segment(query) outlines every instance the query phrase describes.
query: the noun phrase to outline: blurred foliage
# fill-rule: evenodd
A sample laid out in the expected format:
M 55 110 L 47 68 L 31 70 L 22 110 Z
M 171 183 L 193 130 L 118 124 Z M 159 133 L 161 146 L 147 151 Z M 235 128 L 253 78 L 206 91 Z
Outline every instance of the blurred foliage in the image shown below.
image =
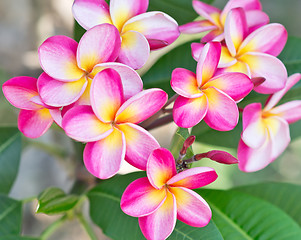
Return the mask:
M 17 128 L 13 127 L 0 127 L 0 193 L 4 193 L 8 194 L 17 176 L 20 161 L 21 153 L 21 134 Z

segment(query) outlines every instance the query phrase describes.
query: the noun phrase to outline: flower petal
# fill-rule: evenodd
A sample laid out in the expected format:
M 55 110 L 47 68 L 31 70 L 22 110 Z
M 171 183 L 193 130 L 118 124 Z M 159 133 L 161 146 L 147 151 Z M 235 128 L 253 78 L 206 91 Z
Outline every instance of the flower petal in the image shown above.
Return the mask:
M 242 119 L 243 127 L 243 132 L 251 123 L 256 122 L 261 118 L 262 114 L 262 105 L 259 103 L 253 103 L 246 106 L 243 111 Z
M 251 72 L 252 78 L 257 77 L 262 77 L 266 80 L 260 85 L 254 88 L 255 92 L 266 94 L 270 94 L 280 90 L 284 88 L 287 80 L 287 72 L 285 67 L 283 63 L 277 58 L 273 56 L 263 53 L 248 53 L 243 55 L 240 59 L 249 66 Z
M 251 78 L 251 74 L 250 69 L 248 65 L 248 64 L 245 63 L 241 61 L 237 61 L 237 62 L 233 61 L 232 63 L 234 62 L 234 64 L 221 69 L 217 69 L 221 71 L 220 73 L 231 72 L 231 73 L 236 72 L 244 73 L 245 74 L 249 77 Z
M 192 72 L 186 69 L 182 68 L 177 68 L 173 70 L 171 80 L 171 86 L 174 91 L 180 95 L 184 97 L 190 98 L 194 98 L 199 97 L 203 95 L 201 91 L 199 90 L 197 82 L 196 75 Z
M 261 112 L 251 112 L 252 116 L 250 116 L 250 121 L 243 131 L 241 137 L 245 144 L 252 148 L 258 148 L 264 144 L 264 143 L 268 137 L 268 132 L 267 127 L 261 116 Z M 245 112 L 243 116 L 247 115 L 245 114 Z
M 120 52 L 118 56 L 117 61 L 125 64 L 133 68 L 134 69 L 138 69 L 142 67 L 146 62 L 149 58 L 150 50 L 149 44 L 146 38 L 141 33 L 134 31 L 128 31 L 124 33 L 123 32 L 122 36 L 122 40 Z
M 164 91 L 160 89 L 153 88 L 153 89 L 144 90 L 126 101 L 120 108 L 116 114 L 116 123 L 125 123 L 129 122 L 134 123 L 140 123 L 154 114 L 162 108 L 166 102 L 168 97 Z
M 5 82 L 2 86 L 3 93 L 7 100 L 14 106 L 21 109 L 31 110 L 35 110 L 43 108 L 43 107 L 29 100 L 38 95 L 37 84 L 37 79 L 35 78 L 23 76 L 21 77 L 15 77 Z
M 166 239 L 172 232 L 175 226 L 177 217 L 176 199 L 175 199 L 174 195 L 167 191 L 167 196 L 163 204 L 153 213 L 149 215 L 139 218 L 139 225 L 142 232 L 146 239 L 155 240 L 162 239 Z
M 188 34 L 203 33 L 201 32 L 209 31 L 217 29 L 217 26 L 216 26 L 209 21 L 207 20 L 199 20 L 201 21 L 196 21 L 184 24 L 184 25 L 179 26 L 179 29 L 181 33 Z
M 84 72 L 78 67 L 76 57 L 76 52 L 78 47 L 78 43 L 74 40 L 66 36 L 53 36 L 44 41 L 38 50 L 40 63 L 41 66 L 46 73 L 52 77 L 58 79 L 65 81 L 73 81 L 79 79 L 83 76 Z
M 264 12 L 260 10 L 250 10 L 252 11 L 247 11 L 246 14 L 247 24 L 249 28 L 249 33 L 250 33 L 263 26 L 269 23 L 269 16 Z
M 270 135 L 270 139 L 272 143 L 272 160 L 276 159 L 286 148 L 288 145 L 291 139 L 290 140 L 290 135 L 289 126 L 287 122 L 281 118 L 277 117 L 271 117 L 266 120 L 266 122 Z
M 96 177 L 102 179 L 106 179 L 111 177 L 119 171 L 123 158 L 124 160 L 126 148 L 124 136 L 122 132 L 115 128 L 112 133 L 106 137 L 96 142 L 91 142 L 87 143 L 84 152 L 84 163 L 88 171 Z
M 192 3 L 194 10 L 201 16 L 205 18 L 205 19 L 210 21 L 214 24 L 216 24 L 217 20 L 215 19 L 218 19 L 220 15 L 221 11 L 221 10 L 213 6 L 197 0 L 193 0 Z
M 57 107 L 66 106 L 71 104 L 77 101 L 84 92 L 86 88 L 88 83 L 85 76 L 80 79 L 75 81 L 69 82 L 63 82 L 55 79 L 51 77 L 45 73 L 42 73 L 38 79 L 38 82 L 37 82 L 40 95 L 43 101 L 48 105 Z
M 205 94 L 204 93 L 201 97 L 197 98 L 187 98 L 180 96 L 176 99 L 174 104 L 173 111 L 173 117 L 175 122 L 179 127 L 188 128 L 192 127 L 199 123 L 205 116 L 207 112 L 208 106 L 208 102 L 207 98 Z
M 238 51 L 239 55 L 250 52 L 260 52 L 269 54 L 275 56 L 279 55 L 286 43 L 287 39 L 287 32 L 283 25 L 277 23 L 273 23 L 261 27 L 256 30 L 247 36 L 241 45 Z
M 174 195 L 176 199 L 177 207 L 177 218 L 184 223 L 194 227 L 204 227 L 210 222 L 212 214 L 209 206 L 205 200 L 199 195 L 195 192 L 191 190 L 186 188 L 177 187 L 173 187 L 169 189 Z
M 109 7 L 105 0 L 75 0 L 72 7 L 73 16 L 80 25 L 87 30 L 97 25 L 105 23 L 109 23 L 112 24 L 110 15 L 109 11 Z
M 207 43 L 212 41 L 216 41 L 219 42 L 223 41 L 225 37 L 224 36 L 224 31 L 220 29 L 216 29 L 209 32 L 209 33 L 204 36 L 201 40 L 202 43 Z
M 121 30 L 126 21 L 134 17 L 135 16 L 146 12 L 149 2 L 148 0 L 111 0 L 110 3 L 110 11 L 113 23 L 121 32 Z
M 125 160 L 135 167 L 142 170 L 146 170 L 147 161 L 149 157 L 153 150 L 159 148 L 160 146 L 156 139 L 147 131 L 143 128 L 137 125 L 130 123 L 124 124 L 117 124 L 117 128 L 122 131 L 125 137 L 126 145 L 126 151 Z
M 228 49 L 232 56 L 235 57 L 237 53 L 237 51 L 247 34 L 248 33 L 248 29 L 246 17 L 244 10 L 241 8 L 236 8 L 231 10 L 228 14 L 226 19 L 224 33 L 225 31 L 225 41 Z
M 82 37 L 79 43 L 78 47 L 77 56 L 77 60 L 79 67 L 83 69 L 87 72 L 90 73 L 93 69 L 96 64 L 107 62 L 111 62 L 115 61 L 119 53 L 121 42 L 120 35 L 116 27 L 110 24 L 102 24 L 94 27 L 87 31 Z
M 226 5 L 223 10 L 221 14 L 221 22 L 224 24 L 228 13 L 231 9 L 238 8 L 243 8 L 246 12 L 246 13 L 250 11 L 251 10 L 261 10 L 262 8 L 260 1 L 261 0 L 242 0 L 244 1 L 238 0 L 230 0 Z
M 106 122 L 112 122 L 115 120 L 115 116 L 118 110 L 122 104 L 124 100 L 123 95 L 123 89 L 121 79 L 119 75 L 115 70 L 109 68 L 102 71 L 95 76 L 93 80 L 90 93 L 91 97 L 91 102 L 92 108 L 95 114 L 101 121 Z
M 196 73 L 197 77 L 198 85 L 201 86 L 211 79 L 215 72 L 220 59 L 221 49 L 221 44 L 218 42 L 210 42 L 205 45 L 201 53 L 198 61 Z
M 193 57 L 195 61 L 198 61 L 202 50 L 204 46 L 204 44 L 200 43 L 192 43 L 191 46 L 192 57 Z
M 166 198 L 166 190 L 163 188 L 158 190 L 151 185 L 147 177 L 145 177 L 136 180 L 131 183 L 125 190 L 122 196 L 120 205 L 123 212 L 131 216 L 136 217 L 142 217 L 150 214 L 157 210 L 164 202 Z
M 221 53 L 220 62 L 219 60 L 218 68 L 222 68 L 227 67 L 234 65 L 237 61 L 237 59 L 231 56 L 231 55 L 227 47 L 223 46 L 222 45 Z
M 171 44 L 177 39 L 180 33 L 177 22 L 172 18 L 168 15 L 162 12 L 152 11 L 153 12 L 148 12 L 134 17 L 125 23 L 124 27 L 122 32 L 130 31 L 130 30 L 138 32 L 144 35 L 149 42 L 151 50 L 161 48 Z M 155 45 L 152 44 L 152 40 L 163 41 L 161 46 L 157 41 Z
M 251 148 L 246 145 L 241 139 L 238 146 L 238 159 L 239 161 L 238 166 L 241 171 L 248 172 L 254 172 L 260 170 L 264 168 L 274 160 L 271 158 L 272 152 L 272 145 L 268 138 L 263 145 L 258 148 Z
M 53 120 L 48 109 L 32 110 L 25 110 L 21 109 L 18 119 L 18 127 L 19 129 L 26 137 L 31 138 L 37 138 L 41 136 L 49 129 L 53 122 Z
M 294 100 L 296 101 L 291 101 L 278 106 L 269 111 L 269 112 L 278 116 L 284 119 L 290 124 L 300 120 L 301 118 L 301 101 L 299 100 Z
M 62 128 L 62 112 L 59 108 L 55 108 L 53 109 L 49 109 L 49 111 L 54 121 L 58 126 Z
M 240 100 L 249 94 L 253 88 L 253 84 L 248 76 L 242 73 L 224 73 L 213 78 L 203 86 L 203 88 L 214 87 L 215 87 L 230 96 L 234 101 L 238 101 Z
M 285 87 L 279 91 L 270 96 L 270 97 L 267 102 L 265 106 L 265 110 L 269 110 L 275 106 L 281 99 L 293 86 L 299 82 L 301 78 L 301 74 L 300 73 L 296 73 L 288 77 Z
M 234 100 L 224 93 L 214 87 L 212 87 L 203 91 L 206 95 L 208 99 L 208 110 L 204 120 L 210 127 L 216 130 L 221 131 L 227 131 L 231 130 L 236 126 L 238 122 L 239 114 L 237 106 Z
M 159 189 L 163 187 L 168 181 L 172 177 L 177 174 L 175 160 L 173 156 L 170 151 L 164 148 L 159 148 L 154 150 L 148 158 L 146 172 L 147 170 L 147 176 L 149 180 L 153 187 Z
M 63 118 L 62 124 L 63 128 L 68 136 L 78 141 L 86 142 L 90 142 L 97 141 L 106 137 L 113 131 L 111 124 L 107 124 L 100 121 L 95 115 L 91 107 L 84 105 L 82 106 L 76 106 L 67 111 Z
M 191 189 L 194 189 L 202 187 L 207 185 L 215 181 L 218 177 L 214 169 L 207 167 L 196 167 L 194 168 L 188 169 L 177 174 L 172 177 L 172 178 L 168 180 L 167 184 L 172 187 L 183 187 Z
M 87 105 L 91 106 L 90 97 L 90 92 L 93 79 L 89 78 L 91 77 L 86 77 L 87 85 L 84 91 L 81 95 L 78 100 L 70 105 L 67 106 L 71 106 L 72 104 L 76 106 L 77 105 Z
M 123 87 L 124 95 L 124 100 L 128 100 L 131 97 L 135 95 L 143 90 L 143 84 L 141 79 L 138 73 L 130 67 L 120 63 L 103 63 L 95 66 L 92 72 L 94 76 L 99 72 L 103 70 L 103 69 L 110 68 L 116 71 L 120 75 Z

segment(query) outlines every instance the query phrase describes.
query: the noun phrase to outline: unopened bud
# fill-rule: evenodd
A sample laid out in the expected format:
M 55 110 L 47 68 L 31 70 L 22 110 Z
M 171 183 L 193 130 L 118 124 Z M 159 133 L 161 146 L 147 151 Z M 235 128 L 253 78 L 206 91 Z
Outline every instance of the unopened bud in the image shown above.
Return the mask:
M 219 163 L 226 164 L 236 164 L 238 163 L 238 159 L 237 159 L 230 154 L 226 152 L 222 151 L 214 150 L 206 153 L 207 156 L 206 157 L 210 159 Z
M 185 156 L 186 153 L 188 148 L 194 143 L 196 137 L 194 136 L 190 136 L 184 141 L 183 146 L 180 152 L 180 155 Z

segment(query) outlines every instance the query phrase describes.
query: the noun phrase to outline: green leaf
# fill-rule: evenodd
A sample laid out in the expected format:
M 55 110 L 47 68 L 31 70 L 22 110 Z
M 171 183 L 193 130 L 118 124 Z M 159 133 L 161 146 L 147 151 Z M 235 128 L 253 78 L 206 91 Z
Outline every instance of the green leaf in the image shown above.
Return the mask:
M 225 240 L 251 240 L 255 239 L 278 240 L 282 239 L 299 240 L 301 235 L 301 229 L 297 223 L 284 212 L 280 209 L 265 201 L 244 193 L 232 190 L 227 191 L 209 190 L 197 190 L 196 192 L 203 196 L 210 206 L 213 212 L 213 219 Z
M 204 240 L 202 239 L 211 240 L 223 240 L 223 238 L 220 232 L 214 222 L 211 220 L 208 225 L 202 228 L 200 228 L 192 227 L 180 221 L 177 221 L 176 226 L 173 232 L 168 239 L 171 240 Z
M 22 212 L 22 206 L 21 202 L 12 199 L 4 195 L 0 194 L 0 237 L 3 237 L 7 235 L 19 235 L 21 230 Z
M 21 150 L 21 135 L 18 129 L 14 127 L 0 127 L 0 193 L 8 194 L 16 178 L 18 172 L 20 160 Z
M 113 239 L 120 240 L 125 240 L 130 239 L 141 240 L 145 239 L 140 231 L 137 218 L 134 218 L 124 214 L 120 208 L 120 200 L 123 192 L 128 185 L 137 178 L 145 177 L 145 172 L 139 172 L 126 175 L 120 175 L 105 181 L 97 185 L 96 187 L 89 191 L 88 196 L 90 203 L 90 215 L 94 223 L 100 227 L 106 235 Z M 206 228 L 194 228 L 178 221 L 173 233 L 169 239 L 179 239 L 183 240 L 200 239 L 208 239 L 217 240 L 222 239 L 220 233 L 212 221 Z
M 190 136 L 190 135 L 187 128 L 178 128 L 174 135 L 172 140 L 170 150 L 176 160 L 179 156 L 179 153 L 183 146 L 184 141 Z M 192 148 L 193 147 L 189 147 L 186 154 L 185 159 L 191 158 L 194 154 Z
M 0 240 L 40 240 L 37 238 L 30 237 L 15 235 L 8 235 L 6 236 L 0 237 Z
M 196 136 L 196 140 L 199 142 L 205 143 L 211 145 L 224 147 L 231 148 L 237 148 L 240 137 L 240 135 L 242 130 L 241 119 L 238 124 L 233 130 L 225 132 L 214 130 L 212 129 L 203 121 L 194 127 L 193 126 L 191 134 Z
M 83 27 L 80 26 L 78 22 L 74 20 L 73 36 L 75 41 L 79 42 L 81 38 L 86 31 Z
M 164 55 L 144 74 L 142 78 L 144 83 L 144 88 L 148 88 L 159 87 L 166 91 L 170 96 L 174 94 L 173 90 L 171 89 L 170 82 L 172 71 L 176 68 L 185 68 L 194 72 L 195 72 L 197 62 L 192 58 L 191 53 L 191 46 L 190 48 L 191 41 L 175 48 L 165 55 Z
M 194 10 L 192 6 L 192 1 L 190 0 L 150 0 L 149 4 L 149 8 L 148 11 L 161 11 L 168 14 L 175 19 L 178 23 L 180 25 L 193 21 L 195 18 L 199 16 Z M 204 0 L 206 1 L 201 1 L 210 4 L 214 1 L 212 0 Z
M 290 74 L 301 72 L 301 38 L 289 36 L 288 39 L 288 40 L 283 50 L 279 56 L 278 56 L 280 60 L 282 60 L 286 67 L 289 75 L 292 75 Z
M 269 202 L 280 208 L 290 216 L 301 226 L 301 206 L 300 202 L 301 196 L 301 186 L 287 183 L 261 183 L 256 185 L 244 186 L 235 188 L 234 190 L 246 193 L 264 200 Z
M 42 192 L 38 198 L 38 207 L 36 212 L 38 213 L 53 214 L 58 214 L 63 213 L 74 208 L 77 203 L 79 199 L 79 197 L 74 195 L 66 195 L 63 190 L 60 189 L 55 187 L 50 187 Z

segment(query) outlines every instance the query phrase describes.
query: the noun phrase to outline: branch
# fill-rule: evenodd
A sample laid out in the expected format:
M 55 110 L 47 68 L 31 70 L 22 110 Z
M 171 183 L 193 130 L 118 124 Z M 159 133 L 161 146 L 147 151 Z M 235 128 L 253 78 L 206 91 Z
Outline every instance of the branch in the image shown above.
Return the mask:
M 167 124 L 171 122 L 173 122 L 173 116 L 174 115 L 171 114 L 167 115 L 163 117 L 158 119 L 144 129 L 149 130 L 156 128 Z

